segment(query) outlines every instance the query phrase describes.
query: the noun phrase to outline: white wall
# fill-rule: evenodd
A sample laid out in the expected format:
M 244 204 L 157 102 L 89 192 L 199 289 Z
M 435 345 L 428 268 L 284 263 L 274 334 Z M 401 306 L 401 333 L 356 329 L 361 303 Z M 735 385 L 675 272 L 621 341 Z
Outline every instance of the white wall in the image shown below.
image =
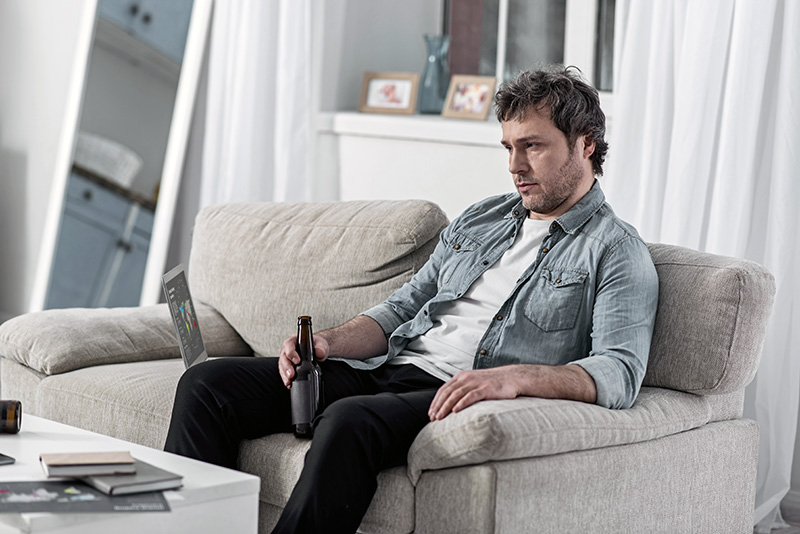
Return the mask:
M 427 55 L 423 35 L 427 33 L 441 33 L 442 19 L 442 2 L 433 0 L 405 0 L 401 3 L 394 0 L 327 0 L 324 4 L 324 25 L 321 100 L 321 111 L 346 110 L 356 110 L 361 90 L 362 74 L 366 71 L 389 72 L 417 72 L 421 74 L 426 62 Z
M 66 107 L 67 89 L 71 78 L 80 23 L 85 6 L 84 0 L 27 0 L 0 2 L 0 71 L 2 78 L 0 85 L 0 321 L 27 311 L 55 166 L 56 154 Z

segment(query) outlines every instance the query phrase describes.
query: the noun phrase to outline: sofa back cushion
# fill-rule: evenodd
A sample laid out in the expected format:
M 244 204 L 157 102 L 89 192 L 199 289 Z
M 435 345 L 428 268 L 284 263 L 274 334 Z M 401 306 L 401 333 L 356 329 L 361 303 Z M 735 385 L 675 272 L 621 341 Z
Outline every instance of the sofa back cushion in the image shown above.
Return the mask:
M 296 332 L 297 316 L 306 314 L 312 316 L 315 331 L 338 325 L 383 300 L 421 268 L 437 244 L 439 232 L 447 225 L 447 218 L 438 206 L 428 201 L 411 200 L 407 201 L 362 201 L 319 203 L 230 203 L 204 208 L 196 218 L 188 274 L 193 298 L 215 308 L 259 355 L 277 355 L 283 340 Z
M 774 277 L 765 269 L 754 262 L 694 251 L 686 248 L 652 243 L 649 248 L 659 276 L 659 303 L 647 372 L 642 385 L 675 389 L 698 394 L 728 393 L 743 388 L 752 380 L 758 367 L 775 291 Z

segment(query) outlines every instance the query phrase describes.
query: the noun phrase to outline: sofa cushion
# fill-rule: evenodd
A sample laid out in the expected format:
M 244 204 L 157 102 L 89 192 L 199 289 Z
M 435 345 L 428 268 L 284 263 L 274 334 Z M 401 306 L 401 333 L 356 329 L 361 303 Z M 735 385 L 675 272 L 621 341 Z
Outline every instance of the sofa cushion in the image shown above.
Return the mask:
M 169 424 L 177 383 L 184 370 L 183 360 L 165 360 L 96 366 L 47 377 L 41 381 L 36 391 L 36 415 L 63 423 L 158 449 L 163 448 Z
M 36 408 L 35 404 L 36 390 L 41 381 L 47 376 L 40 372 L 34 370 L 16 361 L 8 359 L 2 359 L 0 362 L 0 378 L 2 398 L 18 400 L 22 403 L 23 414 L 29 413 L 36 415 Z
M 686 248 L 657 244 L 648 245 L 659 276 L 659 301 L 648 366 L 643 385 L 668 388 L 700 394 L 730 393 L 746 386 L 753 378 L 757 370 L 775 291 L 774 279 L 768 271 L 754 262 L 697 252 Z
M 709 424 L 691 431 L 626 446 L 610 447 L 537 458 L 493 462 L 484 465 L 424 472 L 417 486 L 417 534 L 550 533 L 611 534 L 741 534 L 753 532 L 753 516 L 758 445 L 758 426 L 753 420 L 741 420 Z
M 0 325 L 0 354 L 48 376 L 102 364 L 180 358 L 180 351 L 174 327 L 165 303 L 152 306 L 132 308 L 91 309 L 79 308 L 49 310 L 18 316 Z M 248 355 L 253 352 L 218 313 L 210 307 L 197 303 L 196 308 L 197 318 L 209 356 Z
M 240 470 L 259 476 L 261 480 L 260 501 L 283 508 L 288 499 L 303 467 L 306 452 L 310 445 L 310 441 L 296 438 L 291 434 L 277 434 L 254 440 L 246 440 L 240 445 L 239 466 Z M 415 499 L 414 489 L 407 475 L 407 468 L 403 466 L 382 471 L 378 477 L 378 488 L 361 525 L 360 531 L 376 533 L 409 533 L 414 531 Z
M 298 315 L 311 314 L 316 331 L 340 324 L 384 299 L 417 272 L 429 257 L 447 220 L 439 207 L 427 201 L 367 201 L 360 202 L 304 203 L 246 203 L 217 205 L 203 209 L 196 219 L 188 273 L 193 296 L 218 310 L 259 355 L 277 355 L 283 340 L 295 332 Z
M 632 408 L 625 410 L 613 410 L 590 404 L 573 401 L 523 397 L 511 400 L 484 401 L 425 426 L 412 444 L 408 457 L 409 476 L 415 485 L 424 470 L 440 469 L 489 461 L 534 457 L 646 441 L 688 430 L 705 424 L 710 420 L 711 410 L 705 397 L 680 392 L 654 388 L 643 388 Z

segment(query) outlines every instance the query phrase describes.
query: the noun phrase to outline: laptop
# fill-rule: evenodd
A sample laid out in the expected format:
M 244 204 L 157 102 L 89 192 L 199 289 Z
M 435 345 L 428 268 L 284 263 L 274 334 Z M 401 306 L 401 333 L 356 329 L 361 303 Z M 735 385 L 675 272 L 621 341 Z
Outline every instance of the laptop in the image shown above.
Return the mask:
M 180 264 L 162 276 L 162 284 L 179 343 L 181 353 L 186 369 L 206 360 L 208 356 L 201 335 L 194 306 L 190 294 L 184 267 Z

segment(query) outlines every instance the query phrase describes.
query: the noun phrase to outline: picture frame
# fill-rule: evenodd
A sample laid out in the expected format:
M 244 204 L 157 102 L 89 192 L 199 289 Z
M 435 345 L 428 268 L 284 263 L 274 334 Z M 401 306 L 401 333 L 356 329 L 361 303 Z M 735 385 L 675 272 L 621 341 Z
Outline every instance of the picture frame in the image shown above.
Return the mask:
M 443 117 L 451 118 L 477 120 L 486 120 L 493 101 L 497 79 L 493 77 L 458 75 L 453 75 L 451 79 L 442 113 Z
M 416 107 L 419 79 L 419 73 L 364 72 L 359 107 L 359 112 L 374 113 L 407 114 L 414 114 Z

